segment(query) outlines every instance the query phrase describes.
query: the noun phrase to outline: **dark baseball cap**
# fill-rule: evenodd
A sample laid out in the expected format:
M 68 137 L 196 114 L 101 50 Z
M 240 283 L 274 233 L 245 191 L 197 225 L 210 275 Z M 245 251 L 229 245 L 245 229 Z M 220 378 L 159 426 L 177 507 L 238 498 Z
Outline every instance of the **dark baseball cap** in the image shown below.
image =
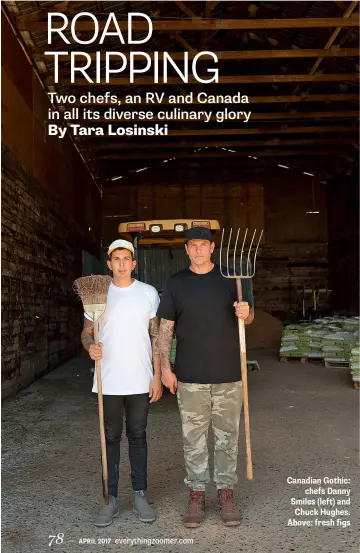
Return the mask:
M 187 230 L 185 234 L 185 241 L 194 240 L 208 240 L 211 242 L 215 241 L 214 240 L 212 232 L 208 228 L 202 227 L 198 226 L 200 227 L 193 227 Z

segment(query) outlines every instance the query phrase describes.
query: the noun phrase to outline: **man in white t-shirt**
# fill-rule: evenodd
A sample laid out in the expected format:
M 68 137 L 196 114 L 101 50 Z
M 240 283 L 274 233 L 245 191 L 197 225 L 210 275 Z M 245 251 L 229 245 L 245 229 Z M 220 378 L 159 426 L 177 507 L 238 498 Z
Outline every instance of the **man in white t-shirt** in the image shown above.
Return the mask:
M 109 259 L 107 263 L 114 276 L 109 288 L 106 311 L 100 323 L 100 338 L 98 346 L 94 344 L 93 323 L 85 314 L 84 325 L 81 337 L 83 345 L 93 360 L 102 360 L 101 366 L 109 488 L 109 504 L 104 506 L 96 516 L 95 526 L 108 526 L 119 512 L 117 501 L 119 474 L 120 444 L 125 414 L 131 472 L 131 478 L 134 495 L 133 508 L 142 522 L 152 522 L 156 519 L 154 510 L 149 504 L 146 496 L 147 482 L 147 452 L 146 429 L 149 404 L 160 399 L 162 392 L 158 343 L 158 334 L 159 322 L 156 314 L 159 303 L 159 297 L 155 288 L 132 278 L 131 274 L 136 265 L 133 245 L 129 241 L 119 239 L 112 243 L 108 250 Z M 96 373 L 94 375 L 93 392 L 97 393 Z

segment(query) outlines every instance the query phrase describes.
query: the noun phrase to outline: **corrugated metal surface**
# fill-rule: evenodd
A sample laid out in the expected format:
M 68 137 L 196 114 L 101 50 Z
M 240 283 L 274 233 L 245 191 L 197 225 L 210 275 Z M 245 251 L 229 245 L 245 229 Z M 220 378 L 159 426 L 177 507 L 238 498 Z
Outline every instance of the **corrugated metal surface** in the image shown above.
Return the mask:
M 139 279 L 154 286 L 157 290 L 162 290 L 166 282 L 171 275 L 179 271 L 188 265 L 188 257 L 183 249 L 140 249 L 138 251 L 138 269 Z

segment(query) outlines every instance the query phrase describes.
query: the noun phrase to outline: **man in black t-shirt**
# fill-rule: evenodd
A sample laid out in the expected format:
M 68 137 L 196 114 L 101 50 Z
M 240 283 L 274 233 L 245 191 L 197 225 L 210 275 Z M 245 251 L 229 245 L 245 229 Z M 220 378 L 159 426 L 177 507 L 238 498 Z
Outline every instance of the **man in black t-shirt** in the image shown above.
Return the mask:
M 240 414 L 242 403 L 242 390 L 237 316 L 249 324 L 254 318 L 252 287 L 250 278 L 242 280 L 244 301 L 238 303 L 235 280 L 223 278 L 219 266 L 212 263 L 211 258 L 215 245 L 211 231 L 202 227 L 193 227 L 186 232 L 186 251 L 190 259 L 190 266 L 170 278 L 163 293 L 157 314 L 161 318 L 160 331 L 161 370 L 163 383 L 174 394 L 177 390 L 177 395 L 182 425 L 186 474 L 185 482 L 190 489 L 188 510 L 183 519 L 185 527 L 197 527 L 203 522 L 205 509 L 205 488 L 209 480 L 207 437 L 211 420 L 214 434 L 214 480 L 216 484 L 223 522 L 228 526 L 240 525 L 240 515 L 233 496 L 233 488 L 237 481 L 236 473 Z M 174 373 L 170 366 L 170 355 L 174 326 L 176 330 L 177 347 Z

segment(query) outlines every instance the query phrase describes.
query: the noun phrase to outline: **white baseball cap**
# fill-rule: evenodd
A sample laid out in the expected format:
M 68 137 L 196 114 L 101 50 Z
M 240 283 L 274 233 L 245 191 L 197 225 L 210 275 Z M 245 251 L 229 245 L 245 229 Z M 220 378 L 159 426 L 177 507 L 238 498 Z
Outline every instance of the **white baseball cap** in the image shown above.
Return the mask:
M 119 240 L 116 240 L 110 245 L 107 253 L 109 255 L 115 250 L 119 248 L 123 248 L 129 251 L 134 255 L 134 248 L 132 243 L 126 240 L 121 239 L 117 239 Z

